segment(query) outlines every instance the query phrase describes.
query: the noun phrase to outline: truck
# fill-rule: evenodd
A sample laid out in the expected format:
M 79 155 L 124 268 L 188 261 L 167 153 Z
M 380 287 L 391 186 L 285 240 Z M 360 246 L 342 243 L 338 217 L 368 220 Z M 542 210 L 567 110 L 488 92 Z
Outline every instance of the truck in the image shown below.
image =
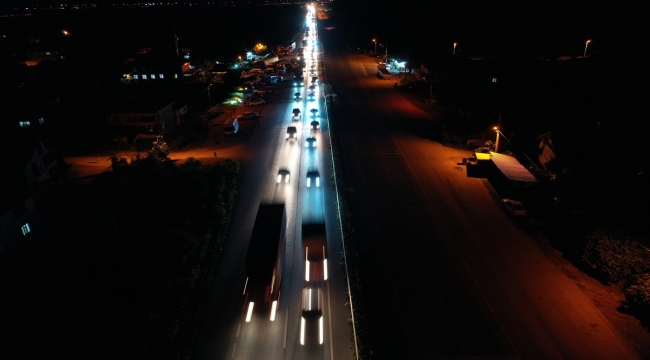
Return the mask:
M 381 79 L 389 80 L 391 79 L 391 75 L 389 71 L 384 68 L 383 69 L 378 67 L 379 73 L 378 71 L 377 76 Z
M 260 204 L 257 213 L 249 244 L 245 262 L 246 272 L 246 280 L 243 293 L 245 298 L 244 303 L 244 308 L 246 312 L 246 322 L 250 322 L 254 313 L 264 313 L 271 321 L 275 321 L 275 315 L 279 305 L 284 249 L 286 242 L 286 236 L 287 218 L 284 204 Z

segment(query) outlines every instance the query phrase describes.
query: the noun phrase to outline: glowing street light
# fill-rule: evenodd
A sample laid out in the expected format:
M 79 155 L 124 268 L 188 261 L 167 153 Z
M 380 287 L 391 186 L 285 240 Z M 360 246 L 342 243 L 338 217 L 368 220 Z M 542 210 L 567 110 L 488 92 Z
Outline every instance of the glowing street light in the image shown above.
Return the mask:
M 453 44 L 453 56 L 455 56 L 455 53 L 457 44 L 455 41 Z
M 587 40 L 586 43 L 584 52 L 583 57 L 586 57 L 586 53 L 587 51 L 588 45 L 591 41 L 592 40 Z
M 62 30 L 63 35 L 65 36 L 69 36 L 71 34 L 66 30 Z
M 373 42 L 375 46 L 375 54 L 377 51 L 377 44 L 376 39 L 372 39 Z
M 500 131 L 499 131 L 498 127 L 495 126 L 493 129 L 495 130 L 496 134 L 495 152 L 496 153 L 498 153 L 499 141 L 499 137 Z

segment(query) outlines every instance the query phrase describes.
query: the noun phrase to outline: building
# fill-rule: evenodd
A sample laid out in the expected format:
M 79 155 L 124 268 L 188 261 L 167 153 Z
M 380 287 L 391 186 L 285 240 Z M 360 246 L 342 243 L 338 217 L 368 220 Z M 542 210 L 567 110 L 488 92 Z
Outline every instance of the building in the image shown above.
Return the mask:
M 4 138 L 0 145 L 3 154 L 13 154 L 9 156 L 4 156 L 0 164 L 4 170 L 0 173 L 0 259 L 4 258 L 11 253 L 19 251 L 32 241 L 36 240 L 42 232 L 41 223 L 35 201 L 35 197 L 40 189 L 52 179 L 57 177 L 64 169 L 64 164 L 53 143 L 43 138 L 39 138 L 34 142 L 28 140 L 29 138 L 18 133 L 10 138 Z
M 132 139 L 135 134 L 145 133 L 156 134 L 163 135 L 174 128 L 177 123 L 177 114 L 174 108 L 174 102 L 164 101 L 153 103 L 148 103 L 144 101 L 133 100 L 114 106 L 113 111 L 105 113 L 106 118 L 109 126 L 113 127 L 122 128 L 121 133 Z
M 134 59 L 127 59 L 125 65 L 125 71 L 122 77 L 122 82 L 126 84 L 130 83 L 153 82 L 158 82 L 182 79 L 187 71 L 192 69 L 189 59 L 183 56 L 178 56 L 172 52 L 150 50 L 143 53 Z

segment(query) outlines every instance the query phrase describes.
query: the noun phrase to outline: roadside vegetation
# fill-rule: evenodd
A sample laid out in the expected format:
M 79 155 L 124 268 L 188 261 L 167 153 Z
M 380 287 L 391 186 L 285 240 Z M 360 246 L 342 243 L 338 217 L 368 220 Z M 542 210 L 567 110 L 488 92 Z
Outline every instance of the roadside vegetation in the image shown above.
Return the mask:
M 59 185 L 43 199 L 42 204 L 53 220 L 48 222 L 48 240 L 38 243 L 21 258 L 3 265 L 1 286 L 3 305 L 0 310 L 3 325 L 2 348 L 22 358 L 169 359 L 191 359 L 204 319 L 209 291 L 219 259 L 229 222 L 239 167 L 235 160 L 206 164 L 190 158 L 181 165 L 169 162 L 167 145 L 161 142 L 155 145 L 145 160 L 133 166 L 114 158 L 113 172 L 104 174 L 82 187 L 69 182 Z

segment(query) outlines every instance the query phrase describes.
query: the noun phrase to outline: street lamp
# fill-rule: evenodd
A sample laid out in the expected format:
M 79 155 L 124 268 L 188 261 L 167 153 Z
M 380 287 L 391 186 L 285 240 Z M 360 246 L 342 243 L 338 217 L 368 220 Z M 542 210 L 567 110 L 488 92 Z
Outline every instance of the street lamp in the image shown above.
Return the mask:
M 587 51 L 588 45 L 591 41 L 592 40 L 587 40 L 586 43 L 584 52 L 583 57 L 586 57 L 586 53 Z
M 375 47 L 375 54 L 377 51 L 377 44 L 376 39 L 372 39 L 373 42 Z
M 210 92 L 212 84 L 209 84 L 206 89 L 205 91 L 207 92 L 209 100 L 209 105 L 211 108 L 211 99 Z
M 453 56 L 455 56 L 455 53 L 457 44 L 455 41 L 453 44 Z
M 69 36 L 71 34 L 66 30 L 62 30 L 63 35 L 65 36 Z
M 495 130 L 496 134 L 495 152 L 496 153 L 498 153 L 499 141 L 499 136 L 500 132 L 497 126 L 493 128 Z

